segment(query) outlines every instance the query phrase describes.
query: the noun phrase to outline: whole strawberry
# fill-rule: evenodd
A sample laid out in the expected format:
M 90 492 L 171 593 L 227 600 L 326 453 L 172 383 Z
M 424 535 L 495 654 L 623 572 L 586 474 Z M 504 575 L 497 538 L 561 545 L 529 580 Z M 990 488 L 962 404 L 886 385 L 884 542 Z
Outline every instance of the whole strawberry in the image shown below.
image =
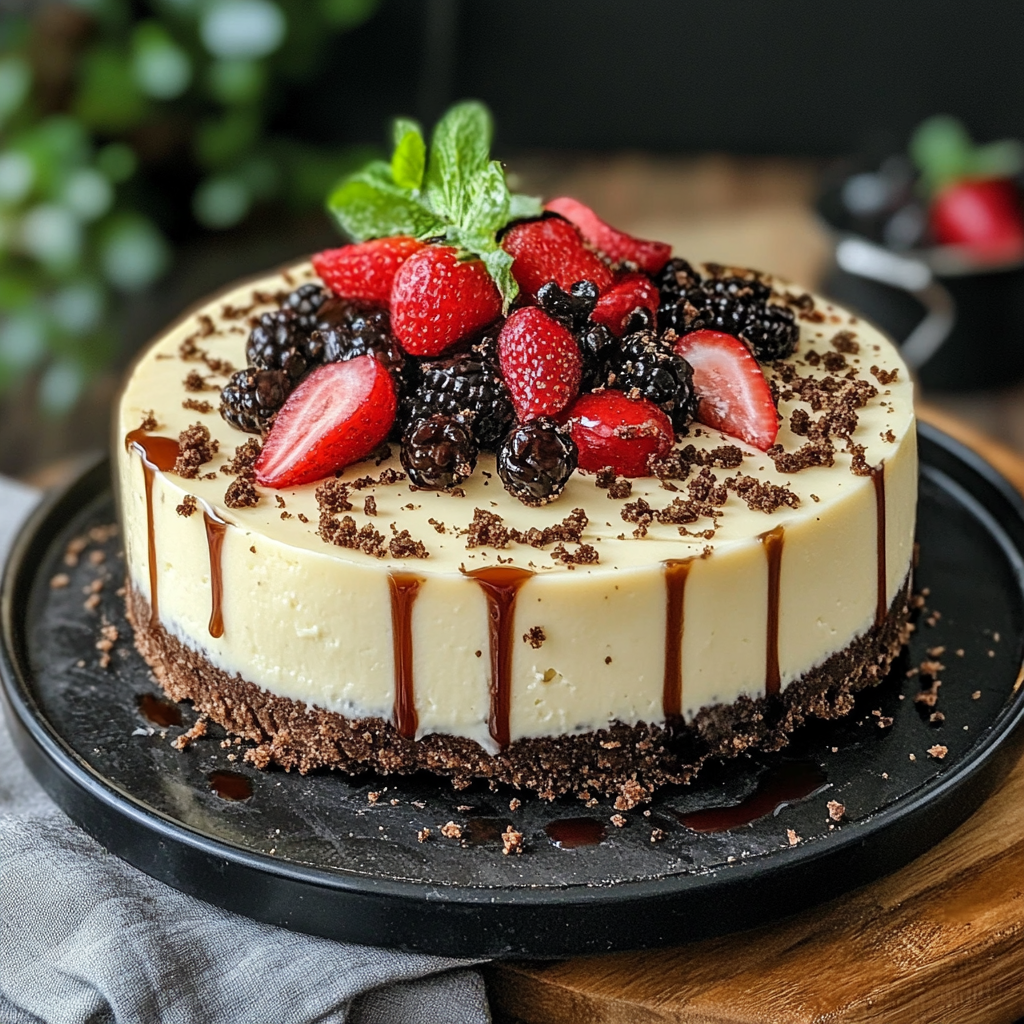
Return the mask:
M 579 391 L 582 369 L 582 359 L 578 345 L 569 329 L 537 307 L 520 308 L 510 316 L 503 326 L 498 339 L 500 367 L 519 419 L 524 422 L 542 416 L 555 417 L 575 399 Z
M 313 267 L 325 284 L 339 297 L 366 301 L 386 306 L 389 302 L 395 276 L 400 266 L 413 254 L 424 248 L 424 244 L 408 236 L 396 236 L 371 240 L 321 252 L 312 257 Z
M 593 473 L 610 466 L 617 474 L 629 477 L 648 476 L 648 458 L 665 456 L 673 444 L 674 434 L 671 422 L 663 411 L 645 398 L 631 398 L 619 391 L 607 390 L 581 396 L 568 411 L 568 424 L 579 451 L 579 468 Z
M 280 489 L 317 480 L 364 458 L 385 439 L 395 418 L 397 399 L 391 375 L 381 362 L 371 356 L 366 355 L 347 361 L 328 364 L 315 370 L 296 387 L 278 413 L 255 466 L 257 484 Z
M 436 356 L 452 345 L 495 320 L 502 311 L 502 299 L 494 282 L 483 263 L 475 259 L 459 260 L 457 248 L 432 244 L 413 254 L 401 266 L 395 276 L 390 299 L 392 331 L 407 352 L 417 356 Z
M 538 289 L 552 280 L 567 293 L 576 282 L 592 281 L 601 293 L 613 285 L 613 276 L 607 265 L 585 246 L 577 230 L 566 221 L 556 217 L 516 224 L 502 239 L 502 248 L 513 257 L 512 274 L 520 289 L 531 301 L 536 301 Z

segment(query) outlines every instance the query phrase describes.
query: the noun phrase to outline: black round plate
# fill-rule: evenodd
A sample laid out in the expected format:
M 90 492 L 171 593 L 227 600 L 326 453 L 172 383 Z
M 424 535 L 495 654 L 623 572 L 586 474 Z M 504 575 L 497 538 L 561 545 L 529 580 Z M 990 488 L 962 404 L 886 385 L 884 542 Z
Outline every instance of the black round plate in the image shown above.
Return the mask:
M 15 741 L 34 774 L 68 814 L 108 848 L 144 871 L 204 900 L 267 922 L 337 939 L 450 955 L 550 957 L 670 944 L 749 927 L 837 895 L 909 862 L 965 820 L 1004 776 L 1024 746 L 1024 689 L 1020 686 L 1024 614 L 1024 505 L 1014 490 L 977 456 L 933 429 L 922 427 L 918 586 L 930 591 L 917 633 L 885 683 L 861 696 L 850 718 L 805 727 L 784 755 L 741 759 L 712 768 L 695 786 L 661 791 L 650 808 L 628 811 L 621 829 L 608 822 L 614 808 L 525 798 L 514 812 L 508 808 L 513 792 L 477 786 L 459 793 L 432 776 L 351 778 L 330 772 L 306 776 L 251 769 L 216 727 L 182 754 L 170 742 L 196 719 L 186 704 L 181 727 L 155 731 L 138 710 L 140 695 L 160 693 L 133 646 L 117 590 L 123 570 L 116 538 L 101 546 L 106 559 L 63 565 L 68 540 L 114 518 L 107 464 L 99 464 L 40 509 L 23 531 L 10 560 L 2 590 L 3 680 Z M 684 812 L 748 802 L 758 789 L 775 811 L 725 832 L 698 833 L 678 822 Z M 606 828 L 602 842 L 573 849 L 554 846 L 545 828 L 586 814 Z M 942 645 L 942 684 L 936 709 L 913 700 L 922 684 L 907 671 Z M 808 765 L 824 779 L 814 794 L 787 803 L 769 798 L 780 775 L 807 776 Z M 240 773 L 252 784 L 252 797 L 240 802 L 225 801 L 211 789 L 209 775 L 221 769 Z M 96 644 L 104 620 L 119 631 L 109 668 L 102 668 Z M 524 855 L 504 857 L 499 832 L 508 823 L 525 835 Z M 95 579 L 104 579 L 98 607 L 87 610 L 83 593 Z M 438 834 L 450 819 L 466 827 L 464 843 Z M 845 819 L 832 822 L 826 805 L 833 799 L 845 805 Z M 70 584 L 54 590 L 49 581 L 63 571 Z M 938 744 L 949 750 L 941 760 L 926 752 Z M 426 827 L 434 834 L 422 844 L 416 834 Z

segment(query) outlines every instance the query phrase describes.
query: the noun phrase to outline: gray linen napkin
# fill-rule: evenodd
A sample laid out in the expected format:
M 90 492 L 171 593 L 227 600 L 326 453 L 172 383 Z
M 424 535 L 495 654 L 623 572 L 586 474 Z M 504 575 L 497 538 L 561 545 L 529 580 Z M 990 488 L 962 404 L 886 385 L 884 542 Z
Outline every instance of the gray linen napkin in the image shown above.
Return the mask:
M 15 751 L 5 722 L 0 720 L 0 1024 L 318 1024 L 423 1024 L 491 1021 L 482 976 L 468 962 L 334 942 L 262 924 L 200 902 L 153 879 L 107 852 L 63 814 L 29 775 Z M 38 497 L 34 491 L 0 478 L 0 565 L 19 524 Z

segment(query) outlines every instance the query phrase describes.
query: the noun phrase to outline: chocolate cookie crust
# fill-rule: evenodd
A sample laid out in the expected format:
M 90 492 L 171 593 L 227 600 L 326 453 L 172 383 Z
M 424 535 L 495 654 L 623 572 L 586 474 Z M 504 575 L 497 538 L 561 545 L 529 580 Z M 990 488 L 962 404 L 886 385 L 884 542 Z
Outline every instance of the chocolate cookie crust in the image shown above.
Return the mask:
M 835 719 L 851 712 L 855 692 L 880 682 L 910 634 L 909 574 L 883 621 L 793 683 L 779 697 L 741 698 L 730 704 L 703 708 L 691 723 L 668 726 L 616 724 L 588 734 L 515 741 L 498 755 L 488 755 L 474 740 L 433 734 L 414 741 L 401 737 L 391 723 L 378 718 L 355 719 L 272 694 L 241 678 L 216 668 L 206 658 L 151 621 L 149 604 L 129 583 L 126 594 L 127 615 L 134 629 L 136 646 L 171 699 L 192 701 L 197 709 L 231 732 L 255 743 L 245 758 L 261 769 L 273 763 L 305 773 L 324 766 L 352 773 L 372 770 L 384 775 L 425 770 L 450 778 L 455 789 L 466 788 L 476 777 L 534 792 L 548 800 L 571 792 L 583 800 L 614 796 L 619 810 L 646 801 L 659 786 L 689 783 L 708 759 L 730 757 L 745 751 L 776 751 L 788 745 L 790 733 L 810 718 Z

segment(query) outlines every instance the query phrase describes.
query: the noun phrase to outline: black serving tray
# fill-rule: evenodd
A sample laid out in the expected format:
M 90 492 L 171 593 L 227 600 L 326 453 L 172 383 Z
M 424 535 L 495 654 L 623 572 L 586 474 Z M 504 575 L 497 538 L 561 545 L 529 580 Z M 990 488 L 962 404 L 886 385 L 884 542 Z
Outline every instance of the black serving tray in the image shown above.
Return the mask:
M 458 793 L 433 776 L 389 777 L 259 772 L 244 763 L 216 726 L 182 754 L 170 742 L 196 719 L 190 705 L 182 705 L 183 725 L 155 731 L 139 711 L 139 697 L 160 691 L 134 647 L 117 590 L 124 574 L 117 537 L 104 544 L 105 562 L 64 566 L 67 540 L 114 518 L 107 463 L 99 463 L 39 509 L 22 531 L 7 567 L 0 600 L 3 688 L 15 743 L 35 776 L 70 816 L 111 851 L 172 886 L 227 909 L 289 928 L 343 940 L 458 956 L 565 956 L 679 943 L 752 926 L 821 902 L 906 864 L 963 822 L 1003 778 L 1024 747 L 1024 688 L 1020 687 L 1024 620 L 1024 504 L 1010 485 L 976 455 L 932 428 L 922 425 L 918 587 L 929 588 L 928 605 L 910 645 L 882 686 L 862 694 L 848 719 L 806 726 L 783 755 L 743 758 L 711 768 L 693 787 L 662 790 L 648 810 L 626 811 L 624 828 L 609 825 L 610 804 L 588 809 L 573 799 L 549 803 L 520 794 L 522 806 L 510 812 L 511 791 L 476 786 Z M 698 833 L 679 823 L 678 814 L 740 802 L 782 775 L 804 774 L 809 768 L 824 781 L 813 793 L 726 832 Z M 937 645 L 946 645 L 937 725 L 913 698 L 921 683 L 906 672 Z M 545 828 L 583 815 L 607 825 L 603 842 L 571 849 L 553 845 Z M 223 769 L 241 774 L 253 789 L 245 801 L 226 801 L 212 790 L 209 775 Z M 95 643 L 103 619 L 119 630 L 109 668 L 101 668 Z M 504 856 L 498 831 L 510 823 L 527 837 L 523 856 Z M 451 819 L 467 827 L 468 844 L 440 837 L 437 829 Z M 86 610 L 82 591 L 96 578 L 105 578 L 98 608 Z M 826 810 L 830 799 L 845 804 L 846 818 L 835 824 Z M 50 579 L 68 572 L 70 585 L 53 590 Z M 949 749 L 942 761 L 925 752 L 938 743 Z M 427 827 L 434 835 L 421 844 L 416 832 Z

